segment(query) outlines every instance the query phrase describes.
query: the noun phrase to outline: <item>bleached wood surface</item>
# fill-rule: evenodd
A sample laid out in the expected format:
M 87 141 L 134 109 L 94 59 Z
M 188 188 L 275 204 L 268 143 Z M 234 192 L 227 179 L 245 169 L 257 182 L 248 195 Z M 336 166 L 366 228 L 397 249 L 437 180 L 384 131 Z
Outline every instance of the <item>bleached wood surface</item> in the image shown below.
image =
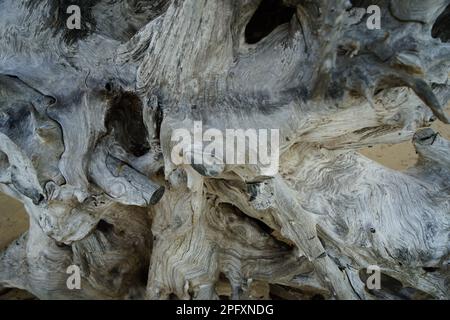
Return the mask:
M 450 98 L 449 74 L 450 53 L 448 17 L 441 18 L 432 38 L 432 28 L 450 0 L 376 1 L 382 10 L 382 29 L 367 30 L 364 13 L 371 1 L 285 0 L 283 5 L 292 8 L 293 17 L 256 44 L 246 43 L 245 29 L 262 0 L 227 0 L 79 1 L 84 22 L 82 31 L 66 30 L 64 16 L 68 1 L 0 0 L 0 190 L 22 201 L 30 217 L 30 230 L 0 254 L 0 287 L 24 288 L 40 298 L 184 299 L 267 298 L 270 294 L 286 298 L 368 299 L 385 298 L 450 298 L 448 281 L 450 189 L 449 142 L 424 127 L 436 120 L 450 122 L 442 110 Z M 175 129 L 190 127 L 199 119 L 206 128 L 279 128 L 281 145 L 280 173 L 273 177 L 262 176 L 259 166 L 227 165 L 210 177 L 211 167 L 176 166 L 171 161 L 171 135 Z M 413 139 L 420 159 L 417 165 L 407 172 L 392 171 L 356 153 L 359 148 L 382 143 L 398 143 Z M 378 264 L 382 271 L 381 290 L 365 290 L 366 267 Z M 82 268 L 82 290 L 68 290 L 66 268 L 75 264 Z

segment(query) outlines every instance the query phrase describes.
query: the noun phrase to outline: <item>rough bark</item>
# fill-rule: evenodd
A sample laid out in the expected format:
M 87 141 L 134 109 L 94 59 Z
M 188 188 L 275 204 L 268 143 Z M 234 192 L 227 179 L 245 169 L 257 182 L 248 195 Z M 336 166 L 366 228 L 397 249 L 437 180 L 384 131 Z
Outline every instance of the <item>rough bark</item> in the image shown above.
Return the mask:
M 60 0 L 0 0 L 0 190 L 22 201 L 30 217 L 30 230 L 0 254 L 0 287 L 24 288 L 40 298 L 142 299 L 293 298 L 307 299 L 320 296 L 329 299 L 426 298 L 449 299 L 448 281 L 450 189 L 450 143 L 426 127 L 436 120 L 450 122 L 443 109 L 450 99 L 449 0 L 375 1 L 382 9 L 382 30 L 368 30 L 365 11 L 372 1 L 246 0 L 123 0 L 70 1 Z M 175 129 L 194 127 L 194 121 L 202 121 L 204 128 L 279 129 L 281 147 L 280 172 L 268 178 L 260 165 L 178 166 L 171 161 L 171 136 Z M 402 142 L 413 139 L 421 160 L 407 172 L 392 171 L 358 154 L 357 149 L 377 144 Z M 82 8 L 82 30 L 67 30 L 65 9 L 74 2 Z M 75 264 L 82 268 L 82 290 L 68 290 L 66 268 Z M 367 267 L 378 264 L 382 271 L 381 290 L 366 289 Z

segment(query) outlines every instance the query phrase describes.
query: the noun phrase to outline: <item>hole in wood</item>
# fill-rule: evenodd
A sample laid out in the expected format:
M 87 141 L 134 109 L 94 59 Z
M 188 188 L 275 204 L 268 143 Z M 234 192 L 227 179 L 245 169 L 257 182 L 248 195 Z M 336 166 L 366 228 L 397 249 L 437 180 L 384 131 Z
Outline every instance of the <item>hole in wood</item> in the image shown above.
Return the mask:
M 295 12 L 296 9 L 285 6 L 282 0 L 263 0 L 259 7 L 246 27 L 245 36 L 246 42 L 249 44 L 255 44 L 257 43 L 266 37 L 279 26 L 290 22 Z
M 432 35 L 434 38 L 438 38 L 442 40 L 441 41 L 445 42 L 449 42 L 450 38 L 450 4 L 443 13 L 439 16 L 434 25 L 432 29 Z
M 106 125 L 109 131 L 113 131 L 116 139 L 125 150 L 137 157 L 142 156 L 148 152 L 150 148 L 149 144 L 147 140 L 148 132 L 143 121 L 142 101 L 136 95 L 130 92 L 121 92 L 118 96 L 113 98 L 110 109 L 106 118 Z

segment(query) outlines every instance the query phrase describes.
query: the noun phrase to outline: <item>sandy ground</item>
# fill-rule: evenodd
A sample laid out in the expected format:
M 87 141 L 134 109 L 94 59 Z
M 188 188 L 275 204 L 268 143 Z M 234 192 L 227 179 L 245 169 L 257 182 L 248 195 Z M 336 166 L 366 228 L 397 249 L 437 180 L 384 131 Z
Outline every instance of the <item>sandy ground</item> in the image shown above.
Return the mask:
M 21 203 L 0 193 L 0 252 L 14 240 L 28 229 L 28 217 L 23 208 Z M 16 289 L 8 289 L 4 290 L 0 290 L 0 300 L 24 300 L 35 299 L 32 295 L 25 291 Z
M 36 297 L 26 291 L 17 289 L 7 289 L 2 292 L 0 292 L 0 300 L 36 300 Z
M 28 229 L 28 218 L 21 204 L 18 202 L 0 193 L 0 251 L 3 249 L 15 239 Z M 411 142 L 407 142 L 399 145 L 382 145 L 360 151 L 362 154 L 390 168 L 398 170 L 404 170 L 414 165 L 417 160 L 417 156 Z M 0 291 L 0 299 L 16 299 L 29 298 L 26 292 L 18 291 L 9 291 L 3 295 Z M 433 129 L 441 134 L 445 138 L 450 139 L 450 126 L 446 126 L 439 122 L 433 124 Z M 450 114 L 450 106 L 448 111 Z
M 28 217 L 25 212 L 21 203 L 5 195 L 0 193 L 0 251 L 4 248 L 21 234 L 28 229 Z
M 392 145 L 381 145 L 368 149 L 362 150 L 361 153 L 370 158 L 390 168 L 398 170 L 404 170 L 414 165 L 418 159 L 414 148 L 412 142 L 407 142 L 402 144 Z M 450 126 L 437 121 L 432 127 L 437 132 L 445 138 L 450 140 Z M 447 108 L 447 112 L 450 113 L 450 108 Z

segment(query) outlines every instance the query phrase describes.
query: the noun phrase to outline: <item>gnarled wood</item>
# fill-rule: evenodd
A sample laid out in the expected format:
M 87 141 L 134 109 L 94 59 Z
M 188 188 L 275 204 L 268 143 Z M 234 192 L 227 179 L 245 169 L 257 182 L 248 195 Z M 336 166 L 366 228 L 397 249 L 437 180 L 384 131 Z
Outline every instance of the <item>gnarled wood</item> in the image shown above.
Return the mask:
M 448 141 L 426 128 L 434 121 L 450 122 L 444 108 L 450 99 L 449 73 L 450 51 L 446 28 L 449 0 L 405 1 L 380 0 L 382 29 L 369 31 L 364 20 L 369 1 L 233 0 L 73 1 L 82 9 L 82 30 L 68 30 L 64 21 L 68 1 L 4 0 L 0 2 L 0 170 L 0 190 L 22 201 L 30 217 L 30 230 L 0 254 L 0 287 L 24 288 L 40 298 L 170 299 L 267 298 L 310 298 L 320 296 L 328 299 L 449 298 L 448 273 L 450 210 Z M 262 164 L 176 165 L 171 157 L 174 144 L 171 138 L 176 129 L 191 129 L 199 120 L 206 129 L 278 129 L 280 148 L 279 173 L 269 176 Z M 358 154 L 357 149 L 383 143 L 393 144 L 413 140 L 420 158 L 418 164 L 406 172 L 392 171 Z M 82 273 L 82 290 L 68 290 L 66 267 L 78 264 Z M 367 269 L 374 264 L 381 268 L 381 289 L 366 289 Z

